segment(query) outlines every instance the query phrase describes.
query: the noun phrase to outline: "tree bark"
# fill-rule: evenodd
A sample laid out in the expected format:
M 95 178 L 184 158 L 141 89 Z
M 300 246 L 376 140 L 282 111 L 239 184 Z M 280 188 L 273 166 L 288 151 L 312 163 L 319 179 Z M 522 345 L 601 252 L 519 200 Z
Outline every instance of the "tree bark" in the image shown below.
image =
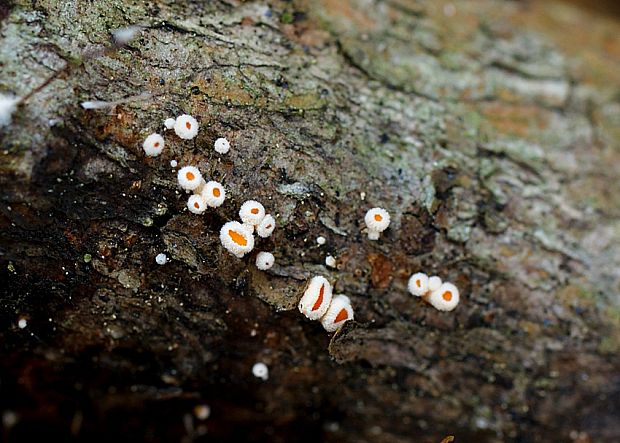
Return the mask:
M 484 0 L 478 2 L 342 0 L 172 2 L 16 0 L 0 7 L 0 91 L 24 97 L 56 73 L 61 74 L 19 107 L 10 126 L 0 129 L 0 350 L 0 396 L 4 441 L 29 441 L 43 437 L 69 441 L 257 441 L 438 442 L 452 434 L 457 442 L 620 441 L 620 193 L 620 50 L 618 21 L 561 3 Z M 352 300 L 356 318 L 331 337 L 296 311 L 307 278 L 322 274 Z M 219 230 L 248 198 L 261 201 L 279 224 L 272 237 L 258 241 L 255 252 L 239 260 L 220 247 Z M 225 184 L 226 204 L 197 217 L 185 209 L 187 197 L 177 186 L 172 160 L 198 166 L 205 176 Z M 439 312 L 407 292 L 407 277 L 420 270 L 458 285 L 462 302 L 452 313 Z M 363 231 L 363 214 L 375 205 L 389 210 L 393 222 L 378 242 L 369 241 Z M 163 120 L 187 112 L 201 123 L 198 138 L 187 142 L 164 130 Z M 136 38 L 120 50 L 110 50 L 111 31 L 130 25 L 142 26 Z M 164 134 L 167 146 L 160 157 L 145 158 L 141 143 L 152 131 Z M 272 251 L 277 264 L 268 272 L 257 271 L 253 260 L 258 250 Z M 104 110 L 83 110 L 81 101 L 113 101 L 131 99 Z M 227 156 L 215 153 L 212 142 L 224 135 L 233 145 Z M 255 362 L 267 363 L 270 377 L 265 382 L 251 374 Z M 172 259 L 162 267 L 154 261 L 162 251 Z M 328 253 L 337 259 L 336 269 L 324 266 Z

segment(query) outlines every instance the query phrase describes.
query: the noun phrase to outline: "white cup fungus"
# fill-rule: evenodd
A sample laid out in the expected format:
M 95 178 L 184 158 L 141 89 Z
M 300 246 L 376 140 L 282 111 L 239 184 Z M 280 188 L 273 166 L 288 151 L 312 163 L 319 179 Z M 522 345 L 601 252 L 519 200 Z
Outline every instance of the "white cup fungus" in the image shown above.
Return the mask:
M 206 202 L 204 200 L 201 195 L 197 194 L 192 194 L 189 198 L 187 204 L 188 210 L 195 214 L 202 214 L 206 210 L 207 206 Z
M 146 137 L 143 143 L 143 148 L 146 156 L 150 157 L 154 157 L 160 155 L 164 148 L 165 143 L 163 138 L 160 134 L 154 133 Z
M 222 205 L 225 199 L 226 195 L 224 188 L 220 182 L 214 181 L 210 181 L 206 183 L 201 192 L 201 195 L 209 207 L 218 207 Z
M 382 232 L 387 229 L 390 223 L 390 217 L 389 213 L 385 210 L 381 208 L 373 208 L 368 210 L 365 216 L 364 220 L 368 230 L 368 238 L 371 240 L 377 240 Z
M 172 118 L 168 118 L 164 121 L 164 125 L 168 130 L 173 129 L 176 121 L 176 119 Z
M 428 279 L 428 283 L 427 292 L 431 292 L 436 290 L 441 286 L 442 282 L 441 278 L 437 276 L 432 276 Z
M 455 285 L 447 282 L 443 283 L 440 277 L 436 276 L 429 277 L 424 273 L 419 272 L 414 274 L 409 278 L 408 285 L 408 289 L 411 294 L 416 296 L 420 296 L 427 302 L 437 309 L 443 311 L 451 311 L 458 305 L 460 298 L 459 292 Z
M 408 282 L 408 289 L 411 294 L 417 296 L 422 296 L 426 294 L 428 290 L 428 285 L 429 279 L 427 274 L 419 272 L 412 275 Z
M 460 298 L 459 290 L 451 283 L 443 283 L 439 288 L 429 293 L 427 297 L 427 301 L 438 310 L 443 311 L 451 311 L 458 305 Z
M 254 246 L 254 238 L 251 232 L 249 232 L 245 226 L 236 221 L 229 221 L 223 225 L 220 231 L 220 240 L 223 246 L 231 253 L 241 259 L 244 255 L 252 250 Z
M 258 362 L 253 365 L 252 370 L 253 375 L 257 378 L 259 378 L 263 380 L 264 381 L 268 380 L 269 376 L 269 370 L 266 364 L 265 364 L 261 362 Z
M 268 213 L 260 222 L 257 227 L 257 233 L 260 237 L 265 238 L 270 237 L 274 230 L 276 226 L 275 220 L 273 216 Z
M 315 276 L 310 280 L 300 301 L 298 307 L 299 311 L 311 320 L 319 320 L 327 311 L 332 299 L 332 288 L 330 283 L 323 276 Z
M 177 135 L 182 139 L 187 139 L 185 140 L 193 139 L 197 135 L 199 126 L 197 120 L 193 117 L 189 115 L 185 114 L 176 118 L 174 125 L 174 130 Z
M 218 138 L 214 144 L 214 150 L 220 154 L 224 154 L 228 153 L 230 149 L 230 145 L 229 141 L 225 138 Z
M 354 318 L 354 314 L 351 306 L 350 299 L 346 296 L 341 294 L 335 296 L 332 300 L 330 305 L 325 314 L 321 319 L 321 322 L 325 330 L 329 332 L 333 332 L 340 328 L 345 322 Z
M 155 258 L 156 263 L 159 265 L 164 265 L 167 263 L 168 259 L 165 253 L 159 253 Z
M 197 167 L 191 166 L 185 166 L 179 170 L 177 174 L 178 182 L 181 187 L 186 190 L 194 190 L 201 186 L 203 182 L 202 176 L 200 172 Z
M 243 203 L 239 211 L 239 215 L 243 223 L 252 224 L 250 225 L 258 226 L 265 216 L 265 210 L 262 204 L 254 200 L 249 200 Z
M 275 261 L 273 254 L 269 252 L 261 252 L 257 254 L 256 261 L 256 265 L 259 270 L 266 270 L 270 269 L 273 265 Z

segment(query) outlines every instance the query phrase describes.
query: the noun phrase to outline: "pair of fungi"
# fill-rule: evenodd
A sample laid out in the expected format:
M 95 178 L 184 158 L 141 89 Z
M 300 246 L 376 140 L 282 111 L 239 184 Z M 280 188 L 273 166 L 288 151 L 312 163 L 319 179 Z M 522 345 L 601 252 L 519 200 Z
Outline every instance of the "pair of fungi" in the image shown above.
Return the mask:
M 170 118 L 166 119 L 164 123 L 167 129 L 171 129 L 174 128 L 176 134 L 182 139 L 193 139 L 197 134 L 199 126 L 195 118 L 189 115 L 184 114 L 174 119 Z M 160 155 L 163 151 L 165 144 L 164 138 L 159 133 L 152 133 L 143 141 L 143 146 L 146 156 L 153 157 Z
M 274 217 L 270 214 L 266 214 L 263 205 L 256 201 L 252 200 L 249 200 L 243 203 L 239 211 L 239 216 L 243 224 L 252 232 L 255 230 L 260 237 L 265 238 L 270 237 L 276 226 Z
M 325 330 L 329 332 L 333 332 L 340 328 L 345 322 L 354 318 L 353 311 L 350 300 L 347 296 L 340 294 L 332 297 L 332 287 L 328 280 L 321 276 L 315 276 L 309 282 L 299 303 L 298 308 L 301 313 L 311 320 L 320 320 Z
M 197 135 L 199 126 L 195 118 L 189 115 L 181 115 L 175 119 L 173 118 L 169 118 L 165 120 L 164 124 L 167 129 L 174 129 L 175 133 L 182 139 L 192 139 Z M 226 138 L 220 137 L 214 141 L 214 150 L 220 154 L 226 154 L 230 149 L 230 143 Z

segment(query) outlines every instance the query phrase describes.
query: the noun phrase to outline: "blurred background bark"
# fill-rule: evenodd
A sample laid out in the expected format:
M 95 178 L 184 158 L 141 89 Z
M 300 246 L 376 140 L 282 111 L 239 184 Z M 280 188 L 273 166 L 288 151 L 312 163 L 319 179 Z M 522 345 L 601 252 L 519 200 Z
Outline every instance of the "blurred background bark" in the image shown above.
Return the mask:
M 24 96 L 58 71 L 67 70 L 18 110 L 11 126 L 0 129 L 0 403 L 4 441 L 236 441 L 439 442 L 448 434 L 459 442 L 620 441 L 620 193 L 620 27 L 616 3 L 573 2 L 341 0 L 174 2 L 15 0 L 0 4 L 0 92 Z M 279 222 L 275 234 L 256 249 L 273 251 L 277 264 L 267 273 L 257 271 L 250 256 L 240 261 L 221 250 L 218 229 L 249 198 L 261 200 Z M 331 339 L 317 322 L 308 322 L 295 308 L 307 277 L 321 273 L 352 300 L 357 318 Z M 207 177 L 222 181 L 230 197 L 222 207 L 197 217 L 185 211 L 186 196 L 178 190 L 171 160 L 198 165 Z M 438 312 L 406 293 L 407 276 L 422 269 L 461 287 L 461 304 L 451 313 Z M 147 134 L 163 130 L 163 119 L 185 113 L 195 115 L 202 125 L 198 137 L 188 143 L 167 133 L 163 156 L 146 159 L 140 145 Z M 375 205 L 391 212 L 393 223 L 378 242 L 369 242 L 361 231 L 364 212 Z M 102 55 L 113 30 L 135 24 L 143 27 L 126 48 Z M 94 111 L 78 106 L 84 100 L 119 100 L 146 93 L 152 97 Z M 211 149 L 218 136 L 228 136 L 233 149 L 224 157 Z M 253 363 L 266 362 L 270 376 L 265 382 L 251 375 Z M 165 266 L 154 264 L 161 251 L 173 259 Z M 337 258 L 337 269 L 324 267 L 327 253 Z M 318 235 L 328 238 L 325 246 L 315 244 Z

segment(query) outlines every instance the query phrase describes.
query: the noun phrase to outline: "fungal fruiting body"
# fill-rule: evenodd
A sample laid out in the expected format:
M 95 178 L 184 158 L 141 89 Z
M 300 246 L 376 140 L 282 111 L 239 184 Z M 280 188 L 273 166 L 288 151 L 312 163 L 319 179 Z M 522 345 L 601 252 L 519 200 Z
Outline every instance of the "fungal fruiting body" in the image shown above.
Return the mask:
M 257 233 L 260 237 L 265 238 L 270 237 L 273 232 L 276 226 L 274 217 L 269 214 L 267 214 L 257 226 Z
M 191 166 L 185 166 L 179 170 L 177 176 L 179 184 L 183 189 L 188 190 L 195 190 L 201 185 L 203 181 L 202 176 L 200 172 L 197 167 Z
M 428 280 L 428 286 L 427 291 L 430 292 L 437 290 L 442 284 L 442 281 L 440 277 L 436 276 L 431 276 Z
M 327 242 L 326 241 L 325 237 L 321 236 L 320 236 L 318 237 L 317 237 L 316 241 L 318 245 L 323 245 Z
M 368 238 L 371 240 L 377 240 L 382 232 L 387 229 L 390 223 L 390 218 L 389 213 L 385 210 L 381 208 L 373 208 L 368 210 L 365 216 L 365 223 L 368 229 Z
M 257 254 L 256 261 L 256 265 L 259 270 L 266 270 L 270 269 L 273 265 L 275 261 L 274 255 L 268 252 L 259 252 L 261 253 Z
M 311 320 L 320 320 L 325 330 L 329 332 L 337 331 L 345 322 L 354 318 L 354 315 L 349 298 L 344 295 L 337 295 L 332 298 L 332 288 L 329 282 L 323 276 L 315 276 L 310 280 L 300 301 L 298 307 L 301 313 Z
M 143 143 L 143 148 L 145 152 L 146 156 L 153 157 L 160 155 L 163 150 L 164 146 L 164 140 L 162 136 L 156 133 L 152 133 L 146 138 Z
M 265 381 L 268 379 L 269 375 L 269 371 L 267 365 L 261 362 L 257 362 L 259 363 L 254 364 L 252 368 L 252 372 L 254 376 L 261 379 Z
M 6 126 L 10 125 L 12 119 L 12 115 L 15 111 L 19 102 L 19 98 L 6 95 L 0 93 L 0 127 Z
M 298 305 L 299 311 L 311 320 L 318 320 L 326 313 L 332 300 L 332 289 L 330 283 L 323 276 L 315 276 L 310 281 Z
M 223 246 L 231 253 L 241 259 L 244 255 L 252 250 L 254 246 L 254 238 L 251 232 L 249 232 L 245 226 L 238 222 L 234 221 L 229 221 L 223 225 L 220 231 L 220 240 Z
M 250 224 L 255 226 L 259 225 L 265 216 L 265 210 L 262 204 L 253 200 L 249 200 L 243 203 L 239 211 L 239 215 L 244 224 L 245 223 Z
M 325 260 L 325 264 L 330 267 L 335 268 L 336 266 L 336 260 L 333 256 L 329 255 L 328 255 Z
M 132 25 L 134 26 L 130 26 L 121 28 L 113 30 L 112 33 L 113 40 L 116 46 L 120 47 L 124 46 L 132 40 L 141 29 L 139 26 Z
M 203 213 L 207 207 L 218 207 L 225 201 L 225 191 L 221 183 L 214 181 L 205 182 L 199 170 L 193 166 L 185 166 L 179 170 L 177 174 L 179 183 L 182 188 L 193 191 L 193 195 L 189 199 L 187 204 L 188 208 L 192 213 L 199 214 Z M 252 232 L 249 232 L 251 237 Z
M 91 110 L 111 108 L 115 107 L 122 104 L 148 99 L 152 97 L 151 93 L 147 92 L 140 94 L 113 101 L 86 101 L 81 103 L 81 105 L 84 109 Z
M 451 283 L 443 283 L 440 277 L 436 276 L 429 277 L 423 273 L 419 272 L 412 275 L 408 282 L 408 289 L 410 293 L 416 296 L 421 296 L 427 302 L 439 310 L 444 311 L 450 311 L 454 309 L 459 302 L 460 296 L 458 289 Z
M 225 191 L 221 183 L 214 181 L 208 181 L 202 190 L 201 195 L 204 200 L 209 207 L 218 207 L 224 202 L 225 198 Z
M 155 258 L 156 263 L 159 265 L 164 265 L 166 264 L 168 260 L 166 254 L 164 253 L 159 253 Z
M 196 405 L 193 410 L 195 415 L 197 419 L 202 420 L 206 420 L 210 415 L 211 411 L 209 406 L 205 404 L 201 405 Z
M 443 311 L 451 311 L 458 305 L 460 297 L 459 292 L 455 285 L 448 283 L 443 283 L 439 288 L 429 293 L 426 300 L 437 309 Z
M 410 278 L 408 282 L 408 289 L 411 294 L 419 297 L 425 295 L 428 291 L 428 287 L 429 279 L 427 275 L 421 272 L 419 273 L 413 274 Z
M 335 331 L 341 327 L 345 322 L 354 318 L 353 310 L 349 298 L 344 295 L 336 295 L 332 300 L 330 305 L 325 314 L 321 319 L 321 323 L 326 331 L 331 332 Z
M 174 129 L 176 134 L 182 139 L 192 139 L 197 135 L 199 126 L 195 118 L 189 115 L 185 114 L 176 118 L 174 125 Z
M 197 194 L 193 194 L 188 198 L 187 206 L 189 211 L 195 214 L 202 214 L 206 210 L 207 206 L 206 202 L 204 200 L 201 195 Z
M 230 144 L 229 141 L 225 138 L 218 138 L 214 144 L 214 150 L 220 154 L 224 154 L 228 153 L 230 148 Z
M 176 121 L 174 118 L 168 118 L 164 121 L 164 125 L 168 130 L 173 129 Z

